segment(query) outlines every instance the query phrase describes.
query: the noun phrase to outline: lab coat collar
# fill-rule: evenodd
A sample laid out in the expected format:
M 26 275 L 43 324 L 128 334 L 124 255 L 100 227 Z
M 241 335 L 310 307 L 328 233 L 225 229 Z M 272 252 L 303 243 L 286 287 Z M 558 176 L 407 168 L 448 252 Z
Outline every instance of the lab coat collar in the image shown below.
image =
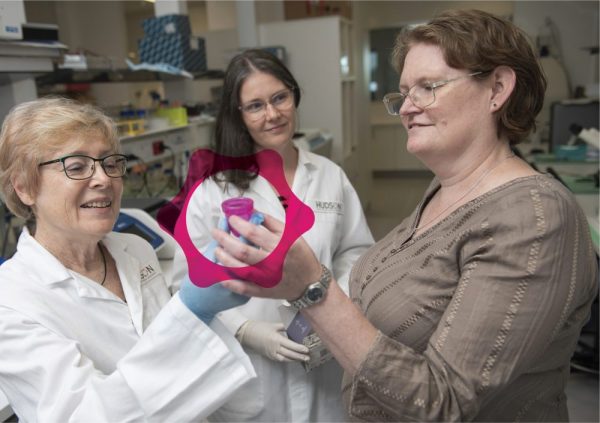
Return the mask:
M 117 301 L 117 297 L 109 291 L 93 284 L 82 283 L 75 281 L 72 272 L 47 250 L 24 228 L 20 236 L 15 257 L 18 260 L 27 260 L 30 270 L 39 283 L 46 285 L 51 285 L 68 281 L 74 282 L 74 287 L 80 297 L 95 298 L 104 300 Z M 117 234 L 111 232 L 104 237 L 102 241 L 116 262 L 123 289 L 134 325 L 138 333 L 142 333 L 143 309 L 141 289 L 140 262 L 132 255 L 127 253 L 128 244 L 116 238 Z
M 27 268 L 31 271 L 38 281 L 43 284 L 49 285 L 71 279 L 72 277 L 68 269 L 53 255 L 47 250 L 31 235 L 25 226 L 22 231 L 17 244 L 17 251 L 13 259 L 21 261 L 26 261 Z
M 18 241 L 16 259 L 27 258 L 29 264 L 35 263 L 35 266 L 29 266 L 29 268 L 38 278 L 38 280 L 47 285 L 64 281 L 72 278 L 70 270 L 63 265 L 57 258 L 46 249 L 31 235 L 26 227 L 23 229 Z M 111 238 L 109 233 L 102 241 L 113 257 L 116 261 L 118 257 L 122 257 L 127 248 L 127 244 L 116 242 Z
M 297 197 L 302 201 L 306 200 L 306 193 L 308 188 L 311 184 L 314 174 L 319 170 L 319 163 L 314 160 L 314 156 L 302 149 L 298 149 L 298 164 L 294 178 L 294 184 L 293 182 L 292 190 Z
M 318 170 L 321 166 L 321 164 L 316 162 L 312 154 L 302 149 L 298 149 L 299 153 L 298 162 L 298 169 L 304 168 L 308 171 L 314 171 Z

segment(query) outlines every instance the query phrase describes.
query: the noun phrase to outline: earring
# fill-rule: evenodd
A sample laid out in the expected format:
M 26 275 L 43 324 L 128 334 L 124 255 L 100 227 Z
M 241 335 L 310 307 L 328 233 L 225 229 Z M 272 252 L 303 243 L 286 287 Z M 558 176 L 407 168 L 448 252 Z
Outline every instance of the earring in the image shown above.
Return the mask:
M 492 103 L 492 104 L 494 108 L 498 106 L 497 105 L 496 103 Z

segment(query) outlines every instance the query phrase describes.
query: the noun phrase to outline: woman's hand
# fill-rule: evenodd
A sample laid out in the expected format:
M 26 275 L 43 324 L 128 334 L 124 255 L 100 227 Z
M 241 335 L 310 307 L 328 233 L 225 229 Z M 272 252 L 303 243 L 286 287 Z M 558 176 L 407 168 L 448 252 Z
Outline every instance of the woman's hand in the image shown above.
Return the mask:
M 249 297 L 240 295 L 225 288 L 222 283 L 218 283 L 205 288 L 194 285 L 187 275 L 182 282 L 178 292 L 181 300 L 198 318 L 208 325 L 219 312 L 245 304 L 249 299 Z
M 236 337 L 242 345 L 246 346 L 260 353 L 264 356 L 275 361 L 284 362 L 298 361 L 303 362 L 309 360 L 309 349 L 305 345 L 297 343 L 288 338 L 283 323 L 276 323 L 253 320 L 248 320 L 239 329 Z
M 215 249 L 216 257 L 222 265 L 230 267 L 241 267 L 255 264 L 267 257 L 274 250 L 281 238 L 285 225 L 268 214 L 264 214 L 265 220 L 261 227 L 248 222 L 236 216 L 232 216 L 229 220 L 230 226 L 234 228 L 246 239 L 258 248 L 245 244 L 231 235 L 218 229 L 212 230 L 212 236 L 221 245 Z M 284 261 L 282 280 L 275 286 L 271 288 L 264 288 L 252 283 L 232 280 L 222 282 L 223 286 L 241 295 L 294 300 L 301 296 L 307 285 L 319 279 L 321 272 L 321 265 L 304 239 L 299 238 L 289 250 Z

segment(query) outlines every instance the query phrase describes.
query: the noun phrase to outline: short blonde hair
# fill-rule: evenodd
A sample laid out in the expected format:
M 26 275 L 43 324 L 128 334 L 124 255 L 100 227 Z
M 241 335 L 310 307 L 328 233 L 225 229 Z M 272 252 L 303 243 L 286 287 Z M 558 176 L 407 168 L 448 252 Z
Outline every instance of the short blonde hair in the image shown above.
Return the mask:
M 26 219 L 33 217 L 32 209 L 22 202 L 16 193 L 13 184 L 18 178 L 26 192 L 33 196 L 37 195 L 39 184 L 39 163 L 55 152 L 60 151 L 74 134 L 99 133 L 105 138 L 116 153 L 120 151 L 118 135 L 114 122 L 99 109 L 93 106 L 62 97 L 48 97 L 22 103 L 12 108 L 4 120 L 0 134 L 0 187 L 5 203 L 11 212 Z

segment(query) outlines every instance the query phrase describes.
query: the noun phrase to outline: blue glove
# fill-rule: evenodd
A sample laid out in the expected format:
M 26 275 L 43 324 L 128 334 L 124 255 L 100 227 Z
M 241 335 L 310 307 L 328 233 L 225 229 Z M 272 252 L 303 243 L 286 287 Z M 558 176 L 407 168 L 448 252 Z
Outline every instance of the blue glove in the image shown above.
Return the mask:
M 193 284 L 188 275 L 182 282 L 180 286 L 179 294 L 182 301 L 198 318 L 208 325 L 217 313 L 229 309 L 237 307 L 246 303 L 249 299 L 249 297 L 234 293 L 228 290 L 218 283 L 206 288 L 201 288 Z M 205 257 L 216 263 L 215 250 L 218 244 L 215 240 L 211 240 L 204 253 Z M 249 221 L 258 225 L 264 223 L 264 216 L 260 213 L 254 212 Z M 220 230 L 227 232 L 230 230 L 225 217 L 221 217 L 217 226 Z M 249 242 L 240 236 L 241 241 L 249 244 Z
M 204 252 L 204 256 L 209 260 L 215 263 L 217 262 L 215 254 L 215 250 L 218 245 L 217 240 L 211 240 Z M 229 232 L 230 231 L 228 223 L 224 215 L 218 220 L 217 228 L 225 232 Z
M 219 312 L 245 304 L 249 299 L 249 297 L 234 293 L 228 290 L 218 283 L 206 288 L 199 287 L 193 284 L 187 275 L 180 285 L 179 295 L 181 300 L 187 307 L 191 311 L 201 320 L 208 325 Z

